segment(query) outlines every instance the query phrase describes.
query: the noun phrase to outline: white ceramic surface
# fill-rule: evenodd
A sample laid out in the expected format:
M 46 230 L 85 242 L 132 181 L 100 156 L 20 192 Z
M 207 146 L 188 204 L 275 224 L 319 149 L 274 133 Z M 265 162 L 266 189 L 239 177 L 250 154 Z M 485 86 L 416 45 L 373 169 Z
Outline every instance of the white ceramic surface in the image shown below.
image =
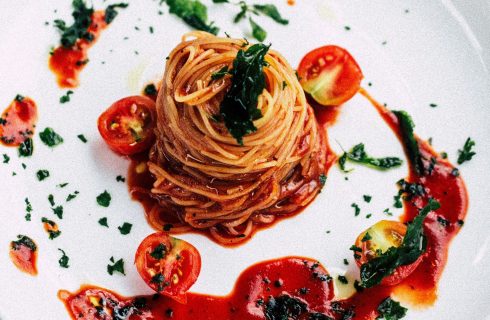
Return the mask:
M 124 295 L 151 293 L 138 275 L 132 263 L 134 253 L 141 240 L 152 231 L 146 223 L 141 206 L 130 200 L 125 184 L 115 181 L 116 175 L 126 175 L 128 161 L 110 152 L 98 134 L 96 120 L 99 114 L 115 100 L 139 92 L 146 82 L 162 75 L 165 57 L 188 28 L 156 1 L 147 0 L 131 1 L 89 52 L 90 62 L 82 73 L 80 87 L 76 89 L 69 103 L 61 105 L 58 98 L 67 91 L 59 89 L 46 64 L 50 47 L 56 45 L 59 37 L 52 25 L 44 26 L 45 21 L 71 17 L 70 1 L 0 0 L 0 108 L 6 107 L 17 93 L 32 97 L 39 106 L 38 132 L 48 126 L 54 128 L 66 141 L 58 147 L 50 149 L 43 145 L 36 133 L 34 157 L 19 160 L 16 150 L 0 147 L 0 154 L 5 153 L 12 157 L 9 164 L 0 164 L 0 320 L 67 319 L 67 312 L 56 296 L 58 289 L 77 290 L 81 284 L 93 284 L 112 289 Z M 477 155 L 459 168 L 469 190 L 470 205 L 466 224 L 451 246 L 448 264 L 440 282 L 439 297 L 434 307 L 424 310 L 410 310 L 406 319 L 490 319 L 490 217 L 488 212 L 490 168 L 490 74 L 490 4 L 488 0 L 323 1 L 299 0 L 294 7 L 286 6 L 286 0 L 272 0 L 290 20 L 289 26 L 279 26 L 266 19 L 259 19 L 269 32 L 268 40 L 295 66 L 307 51 L 328 43 L 338 44 L 347 48 L 358 61 L 365 75 L 364 86 L 371 82 L 370 93 L 393 108 L 402 108 L 411 113 L 417 125 L 416 132 L 423 138 L 432 137 L 435 149 L 447 151 L 453 162 L 468 135 L 475 139 Z M 258 234 L 247 244 L 235 249 L 223 248 L 197 234 L 181 236 L 196 246 L 202 255 L 202 272 L 192 291 L 221 294 L 229 292 L 241 271 L 255 262 L 288 255 L 302 255 L 318 259 L 332 272 L 354 276 L 353 262 L 346 271 L 342 259 L 352 260 L 349 248 L 359 232 L 383 217 L 382 209 L 392 206 L 392 198 L 397 191 L 395 182 L 407 174 L 406 167 L 384 173 L 356 166 L 347 182 L 336 167 L 330 171 L 325 189 L 303 213 Z M 336 125 L 330 131 L 330 142 L 337 151 L 363 141 L 371 154 L 403 157 L 402 148 L 390 130 L 361 96 L 356 96 L 345 105 Z M 37 241 L 39 248 L 39 276 L 31 277 L 19 272 L 8 259 L 9 242 L 19 234 L 27 234 Z M 64 219 L 59 222 L 61 237 L 49 241 L 40 221 L 43 215 L 58 221 L 51 212 L 47 198 L 51 192 L 59 203 L 74 190 L 81 192 L 76 199 L 65 205 Z M 246 25 L 231 25 L 233 11 L 209 4 L 209 16 L 225 31 L 236 37 L 250 36 Z M 126 276 L 107 274 L 106 267 L 111 256 L 125 260 Z M 110 208 L 99 207 L 94 199 L 106 189 L 113 195 Z M 58 267 L 59 248 L 64 249 L 70 258 L 70 269 Z M 353 216 L 352 202 L 360 203 L 363 213 L 373 213 L 370 219 Z M 24 220 L 26 196 L 30 199 L 34 209 L 31 223 Z M 124 237 L 116 227 L 127 221 L 133 224 L 132 232 Z M 35 171 L 48 168 L 52 176 L 41 182 L 36 180 Z M 107 215 L 110 228 L 102 228 L 96 221 Z M 363 194 L 373 195 L 372 203 L 367 204 L 362 201 Z M 84 133 L 89 143 L 83 144 L 76 137 Z M 94 1 L 95 8 L 106 7 L 106 2 Z M 68 186 L 62 189 L 55 185 L 68 181 Z M 438 108 L 430 108 L 429 103 L 438 103 Z M 156 32 L 150 35 L 149 26 L 153 26 Z

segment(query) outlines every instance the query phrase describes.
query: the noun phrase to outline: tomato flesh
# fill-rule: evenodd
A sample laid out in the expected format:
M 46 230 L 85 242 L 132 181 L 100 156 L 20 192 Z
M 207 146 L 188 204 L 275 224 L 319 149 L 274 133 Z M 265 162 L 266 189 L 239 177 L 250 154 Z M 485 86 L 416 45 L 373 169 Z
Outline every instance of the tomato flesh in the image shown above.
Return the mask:
M 0 143 L 7 146 L 18 146 L 34 134 L 35 126 L 38 118 L 37 107 L 34 101 L 27 97 L 17 96 L 12 102 L 7 109 L 5 109 L 0 118 Z
M 98 128 L 101 135 L 110 148 L 116 152 L 125 155 L 130 155 L 145 151 L 150 147 L 154 139 L 154 129 L 156 120 L 155 109 L 155 103 L 150 98 L 139 96 L 132 96 L 119 100 L 112 105 L 98 118 Z
M 344 49 L 340 47 L 332 45 L 322 47 L 318 48 L 308 53 L 301 61 L 298 70 L 298 74 L 300 78 L 300 82 L 305 92 L 311 95 L 313 99 L 322 105 L 327 106 L 333 106 L 340 105 L 354 96 L 360 90 L 360 83 L 363 77 L 362 71 L 352 56 Z
M 377 256 L 379 252 L 386 252 L 391 247 L 398 247 L 402 244 L 407 228 L 403 223 L 395 221 L 383 220 L 378 222 L 360 234 L 356 240 L 355 245 L 361 249 L 360 258 L 356 259 L 356 262 L 359 267 Z M 392 274 L 386 277 L 381 281 L 381 285 L 390 286 L 396 285 L 402 281 L 412 273 L 422 261 L 423 255 L 411 264 L 398 267 Z M 366 234 L 369 234 L 369 240 L 366 240 Z
M 142 241 L 136 252 L 135 262 L 138 272 L 145 282 L 154 290 L 159 293 L 170 297 L 182 303 L 186 303 L 186 292 L 196 281 L 200 272 L 201 264 L 200 254 L 195 247 L 185 241 L 167 235 L 166 233 L 161 232 L 150 235 Z

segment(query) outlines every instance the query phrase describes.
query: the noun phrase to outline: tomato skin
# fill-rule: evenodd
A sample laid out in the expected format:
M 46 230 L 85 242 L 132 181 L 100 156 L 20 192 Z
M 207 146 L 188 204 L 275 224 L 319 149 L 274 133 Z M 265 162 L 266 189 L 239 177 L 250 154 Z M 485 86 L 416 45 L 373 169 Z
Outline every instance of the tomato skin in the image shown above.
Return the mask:
M 361 258 L 355 259 L 358 266 L 361 267 L 362 264 L 366 263 L 375 256 L 373 250 L 380 247 L 384 253 L 387 248 L 386 244 L 397 247 L 401 245 L 406 232 L 407 227 L 401 222 L 386 220 L 382 220 L 361 233 L 356 240 L 355 245 L 363 250 L 359 254 Z M 412 273 L 418 266 L 422 262 L 424 255 L 421 255 L 416 261 L 411 264 L 398 267 L 392 274 L 386 277 L 381 281 L 381 285 L 386 286 L 393 286 L 400 283 Z M 378 234 L 372 240 L 362 241 L 367 232 L 373 237 L 373 233 Z M 383 244 L 376 240 L 381 233 L 381 237 L 385 237 Z
M 101 114 L 98 120 L 98 129 L 100 134 L 111 149 L 116 152 L 123 155 L 131 155 L 142 152 L 149 149 L 154 140 L 154 130 L 156 119 L 155 102 L 146 97 L 140 96 L 130 96 L 117 101 L 110 106 L 106 111 Z
M 170 297 L 182 303 L 186 303 L 186 292 L 195 282 L 199 275 L 201 267 L 201 258 L 199 253 L 196 248 L 187 242 L 170 236 L 162 231 L 148 236 L 142 241 L 137 250 L 135 257 L 135 264 L 140 275 L 147 284 L 154 290 L 159 293 Z
M 363 78 L 362 71 L 357 63 L 347 50 L 334 45 L 328 45 L 313 50 L 306 54 L 301 61 L 298 70 L 298 74 L 303 89 L 308 93 L 320 104 L 324 106 L 334 106 L 342 104 L 354 96 L 360 90 L 360 83 Z

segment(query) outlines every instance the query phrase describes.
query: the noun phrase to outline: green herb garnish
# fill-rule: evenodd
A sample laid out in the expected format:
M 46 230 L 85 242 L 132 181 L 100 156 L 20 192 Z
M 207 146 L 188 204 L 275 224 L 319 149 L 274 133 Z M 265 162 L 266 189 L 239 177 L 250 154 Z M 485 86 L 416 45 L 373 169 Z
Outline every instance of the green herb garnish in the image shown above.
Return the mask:
M 129 234 L 132 228 L 132 224 L 130 223 L 124 222 L 123 225 L 118 227 L 118 229 L 122 235 L 126 235 Z
M 359 204 L 353 203 L 352 202 L 351 207 L 353 207 L 355 211 L 354 210 L 355 216 L 358 216 L 360 213 L 360 207 L 357 205 Z
M 79 193 L 79 191 L 74 191 L 74 192 L 69 194 L 66 199 L 67 203 L 68 202 L 76 198 L 76 197 Z
M 319 180 L 320 186 L 324 187 L 323 186 L 325 185 L 327 178 L 328 177 L 324 174 L 322 174 L 319 176 Z
M 419 146 L 413 130 L 415 125 L 410 115 L 405 111 L 392 111 L 395 116 L 397 117 L 401 134 L 402 141 L 409 160 L 411 165 L 415 170 L 418 175 L 424 175 L 424 167 L 420 153 Z
M 107 267 L 107 272 L 111 275 L 115 274 L 114 273 L 114 272 L 118 272 L 124 275 L 125 275 L 124 266 L 124 262 L 122 258 L 116 261 L 115 261 L 113 257 L 111 257 L 110 260 L 111 263 L 113 263 L 112 265 L 108 264 Z
M 212 24 L 214 22 L 208 23 L 207 7 L 198 0 L 166 0 L 166 2 L 169 7 L 169 12 L 181 18 L 185 23 L 194 28 L 200 30 L 208 32 L 216 35 L 220 29 Z
M 271 4 L 267 4 L 263 5 L 256 4 L 252 6 L 254 9 L 262 14 L 271 18 L 275 21 L 280 24 L 286 25 L 290 22 L 288 20 L 283 18 L 279 12 L 276 6 Z
M 243 136 L 256 131 L 253 121 L 262 117 L 261 111 L 257 108 L 258 98 L 265 87 L 265 77 L 263 72 L 263 68 L 266 64 L 264 59 L 270 47 L 262 44 L 255 44 L 247 49 L 246 51 L 240 50 L 237 55 L 233 63 L 233 68 L 230 72 L 232 76 L 232 83 L 220 106 L 220 113 L 230 134 L 235 138 L 239 145 L 243 145 Z
M 37 250 L 37 247 L 33 240 L 27 236 L 23 235 L 17 235 L 18 240 L 14 241 L 11 242 L 11 248 L 14 250 L 19 250 L 19 248 L 20 246 L 24 246 L 28 248 L 33 252 Z
M 109 24 L 113 21 L 118 14 L 117 10 L 115 9 L 120 8 L 124 8 L 128 7 L 128 4 L 126 3 L 119 3 L 117 4 L 113 4 L 108 6 L 105 11 L 105 16 L 104 18 L 106 23 Z
M 10 160 L 10 158 L 7 154 L 3 154 L 3 163 L 8 164 Z
M 397 267 L 410 264 L 416 261 L 426 250 L 427 240 L 424 234 L 423 225 L 423 221 L 430 212 L 438 209 L 441 205 L 436 200 L 430 199 L 428 204 L 422 209 L 412 222 L 408 224 L 406 233 L 403 239 L 402 244 L 398 247 L 391 247 L 385 252 L 380 253 L 379 255 L 367 262 L 361 265 L 360 271 L 361 285 L 367 288 L 372 287 L 380 283 L 384 277 L 391 275 Z
M 59 135 L 51 128 L 47 127 L 39 134 L 41 141 L 46 145 L 50 147 L 54 147 L 62 143 L 63 142 L 63 138 Z
M 261 42 L 262 42 L 266 39 L 267 35 L 267 32 L 250 17 L 249 20 L 252 30 L 252 34 L 254 38 Z
M 108 225 L 108 221 L 107 217 L 104 217 L 100 219 L 99 218 L 98 223 L 102 226 L 104 226 L 108 228 L 109 227 Z
M 59 206 L 52 208 L 53 213 L 60 219 L 64 218 L 63 217 L 63 206 L 59 205 Z
M 161 243 L 156 247 L 154 249 L 150 254 L 154 259 L 159 260 L 163 259 L 166 255 L 167 252 L 167 248 L 165 244 Z
M 218 71 L 211 74 L 211 79 L 213 80 L 217 80 L 222 78 L 226 75 L 229 74 L 228 67 L 229 66 L 224 66 Z
M 110 205 L 111 199 L 111 195 L 105 190 L 104 192 L 97 196 L 96 200 L 99 205 L 103 207 L 107 207 Z
M 370 203 L 370 202 L 372 198 L 372 196 L 368 195 L 363 195 L 363 198 L 366 203 Z
M 18 148 L 18 152 L 20 157 L 28 157 L 32 156 L 34 148 L 33 144 L 33 140 L 31 138 L 27 138 L 20 144 Z
M 125 178 L 121 175 L 119 175 L 116 177 L 116 181 L 119 182 L 125 182 Z
M 144 94 L 148 96 L 152 96 L 157 94 L 158 92 L 156 86 L 153 84 L 149 84 L 145 86 L 144 90 Z
M 65 253 L 65 251 L 59 248 L 58 249 L 62 254 L 62 255 L 58 261 L 59 262 L 59 266 L 63 268 L 67 268 L 69 267 L 68 262 L 69 264 L 69 258 Z
M 348 284 L 348 280 L 345 276 L 339 275 L 337 278 L 340 283 L 344 284 Z
M 32 206 L 28 198 L 25 198 L 25 202 L 26 206 L 25 209 L 26 213 L 25 218 L 26 221 L 31 221 L 31 213 L 33 210 Z
M 66 103 L 70 101 L 70 95 L 74 93 L 72 90 L 68 90 L 66 94 L 60 97 L 59 102 L 62 104 Z
M 363 143 L 360 143 L 355 146 L 348 152 L 344 152 L 344 154 L 340 157 L 338 162 L 340 167 L 342 171 L 346 172 L 350 171 L 345 169 L 345 164 L 347 160 L 359 163 L 382 170 L 386 170 L 392 168 L 400 166 L 402 164 L 402 160 L 396 157 L 375 158 L 371 157 L 366 153 L 365 148 Z
M 63 46 L 67 48 L 70 48 L 74 46 L 78 39 L 84 39 L 92 42 L 94 35 L 88 32 L 88 28 L 90 27 L 92 20 L 92 15 L 94 11 L 93 7 L 87 7 L 83 0 L 72 0 L 73 11 L 72 15 L 74 19 L 73 25 L 69 26 L 62 20 L 54 20 L 54 24 L 57 29 L 61 32 L 61 39 L 60 41 Z
M 61 233 L 61 231 L 48 229 L 47 231 L 49 235 L 49 239 L 52 240 L 58 237 Z M 44 223 L 48 224 L 49 226 L 53 227 L 57 226 L 55 222 L 44 217 L 42 217 L 41 221 Z
M 50 174 L 48 170 L 38 170 L 36 174 L 38 180 L 41 181 L 45 180 L 46 178 L 50 176 Z
M 464 144 L 463 149 L 458 150 L 458 156 L 457 163 L 461 165 L 462 164 L 467 161 L 470 161 L 476 153 L 477 152 L 472 151 L 472 149 L 475 145 L 476 143 L 469 137 L 468 137 Z
M 79 134 L 78 136 L 77 134 L 78 139 L 82 141 L 83 143 L 87 143 L 88 140 L 86 138 L 83 134 Z
M 379 316 L 375 319 L 394 320 L 398 320 L 404 318 L 406 314 L 407 310 L 407 309 L 400 305 L 400 303 L 391 299 L 389 296 L 388 298 L 387 298 L 381 302 L 377 309 L 378 313 L 379 311 Z

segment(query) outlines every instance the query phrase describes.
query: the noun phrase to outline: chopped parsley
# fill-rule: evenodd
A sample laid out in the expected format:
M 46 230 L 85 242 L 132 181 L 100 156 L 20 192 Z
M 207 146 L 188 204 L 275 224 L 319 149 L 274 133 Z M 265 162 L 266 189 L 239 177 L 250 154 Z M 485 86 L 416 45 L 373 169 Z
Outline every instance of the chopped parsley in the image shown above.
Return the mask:
M 83 134 L 79 134 L 78 136 L 77 134 L 78 139 L 82 141 L 83 143 L 87 143 L 88 140 L 86 138 Z
M 20 144 L 18 148 L 18 152 L 20 157 L 28 157 L 32 156 L 34 149 L 33 142 L 32 138 L 27 138 Z
M 110 204 L 111 200 L 111 196 L 105 189 L 105 191 L 97 196 L 96 200 L 99 205 L 103 207 L 108 207 Z
M 57 230 L 57 226 L 55 222 L 44 217 L 43 216 L 41 220 L 46 226 L 47 224 L 46 231 L 47 231 L 49 235 L 49 239 L 52 240 L 58 237 L 61 233 L 61 231 Z
M 124 222 L 123 225 L 118 227 L 118 229 L 122 235 L 126 235 L 129 234 L 132 228 L 132 224 L 130 223 Z
M 437 210 L 440 206 L 439 202 L 430 199 L 428 204 L 422 209 L 412 222 L 408 224 L 406 233 L 403 239 L 402 244 L 398 247 L 391 247 L 385 252 L 379 253 L 376 257 L 361 265 L 360 270 L 361 285 L 366 288 L 372 287 L 380 283 L 384 277 L 391 275 L 397 267 L 410 264 L 417 260 L 426 250 L 427 240 L 423 228 L 423 222 L 428 214 L 432 211 Z
M 367 166 L 382 170 L 386 170 L 392 168 L 400 166 L 402 164 L 402 160 L 396 157 L 374 158 L 368 155 L 366 151 L 363 143 L 359 143 L 352 148 L 349 152 L 345 152 L 338 160 L 339 165 L 342 171 L 347 172 L 349 171 L 345 169 L 345 164 L 347 160 L 358 163 L 367 165 Z
M 322 187 L 325 185 L 327 178 L 328 177 L 324 174 L 321 174 L 319 177 L 319 182 Z
M 149 84 L 145 86 L 144 90 L 144 94 L 148 96 L 152 96 L 157 94 L 158 92 L 156 86 L 153 84 Z
M 68 90 L 66 94 L 60 97 L 59 102 L 62 104 L 66 103 L 70 101 L 70 94 L 71 96 L 74 92 L 72 90 Z
M 68 202 L 74 199 L 79 193 L 79 191 L 74 191 L 74 192 L 69 194 L 66 199 L 67 203 Z
M 62 188 L 63 188 L 69 184 L 65 182 L 65 183 L 58 184 L 57 187 Z
M 151 256 L 157 260 L 161 260 L 162 259 L 166 256 L 167 250 L 167 248 L 165 244 L 161 243 L 157 246 L 156 246 L 150 254 Z
M 121 175 L 119 175 L 116 177 L 116 181 L 119 182 L 125 182 L 125 178 Z
M 267 32 L 250 17 L 249 20 L 252 30 L 252 34 L 254 38 L 261 42 L 262 42 L 266 39 L 267 35 Z
M 415 125 L 410 115 L 405 111 L 392 111 L 398 120 L 403 144 L 411 165 L 415 170 L 418 175 L 424 175 L 424 168 L 417 140 L 413 132 Z
M 28 198 L 25 198 L 25 202 L 26 206 L 25 209 L 26 213 L 25 218 L 26 221 L 31 221 L 31 214 L 33 210 L 32 206 Z
M 222 78 L 226 75 L 229 74 L 228 66 L 224 66 L 218 71 L 211 74 L 211 79 L 213 80 L 217 80 Z
M 10 160 L 10 158 L 7 154 L 3 154 L 3 163 L 8 164 Z
M 54 207 L 52 209 L 53 213 L 60 219 L 64 218 L 63 217 L 63 206 L 59 205 L 60 206 Z
M 37 247 L 33 240 L 27 236 L 23 235 L 17 235 L 18 240 L 14 241 L 11 242 L 11 248 L 14 250 L 19 250 L 20 246 L 24 246 L 28 248 L 33 252 L 37 250 Z
M 102 217 L 104 218 L 100 218 L 98 221 L 98 223 L 102 226 L 104 226 L 108 228 L 109 227 L 108 225 L 108 221 L 107 217 Z
M 401 200 L 401 195 L 399 194 L 400 195 L 396 195 L 392 198 L 394 198 L 394 202 L 393 207 L 398 208 L 402 208 L 403 206 L 403 204 Z
M 105 16 L 104 18 L 106 23 L 109 24 L 113 21 L 118 14 L 116 8 L 124 8 L 128 7 L 128 4 L 126 3 L 119 3 L 117 4 L 113 4 L 108 6 L 105 11 Z
M 124 275 L 125 275 L 124 266 L 124 262 L 122 258 L 116 261 L 115 260 L 112 256 L 110 259 L 110 261 L 112 264 L 113 265 L 109 264 L 107 266 L 107 273 L 108 271 L 109 275 L 113 275 L 116 272 L 118 272 Z
M 36 174 L 38 180 L 41 181 L 45 180 L 46 178 L 50 176 L 50 174 L 48 170 L 38 170 Z
M 370 202 L 372 198 L 372 196 L 368 195 L 363 195 L 363 198 L 366 203 L 370 203 Z
M 365 242 L 370 240 L 372 239 L 371 235 L 367 232 L 366 232 L 361 240 L 361 242 Z
M 471 149 L 475 146 L 476 142 L 469 137 L 468 137 L 464 144 L 463 149 L 459 149 L 458 152 L 458 157 L 457 162 L 459 165 L 463 164 L 463 163 L 471 160 L 476 153 Z
M 66 254 L 65 251 L 59 248 L 58 249 L 62 254 L 58 261 L 60 267 L 65 268 L 69 268 L 68 262 L 69 264 L 69 258 Z
M 57 29 L 61 32 L 61 39 L 60 41 L 63 46 L 67 48 L 70 48 L 74 46 L 78 39 L 84 39 L 88 41 L 92 41 L 95 36 L 88 31 L 92 21 L 92 14 L 94 13 L 94 9 L 91 7 L 87 7 L 83 0 L 72 0 L 73 11 L 72 15 L 74 19 L 73 25 L 69 26 L 62 20 L 54 20 L 54 24 Z
M 429 106 L 432 108 L 436 108 L 438 105 L 434 103 L 430 103 Z
M 360 208 L 356 203 L 352 203 L 351 206 L 352 207 L 354 208 L 354 212 L 355 216 L 358 216 L 360 213 Z
M 263 72 L 263 68 L 266 64 L 264 59 L 270 47 L 260 44 L 256 44 L 245 50 L 240 50 L 233 62 L 233 68 L 230 72 L 232 76 L 232 82 L 231 86 L 220 105 L 220 113 L 229 132 L 236 140 L 239 145 L 243 145 L 243 136 L 256 131 L 253 121 L 262 117 L 261 111 L 257 107 L 259 96 L 265 88 L 265 77 Z
M 48 200 L 51 206 L 54 206 L 55 205 L 54 196 L 51 194 L 48 195 Z
M 407 309 L 400 305 L 400 303 L 388 297 L 389 298 L 387 298 L 381 302 L 377 309 L 378 313 L 379 311 L 379 316 L 375 319 L 394 320 L 398 320 L 404 318 L 406 314 L 407 310 Z
M 406 200 L 410 200 L 414 197 L 422 196 L 426 194 L 425 188 L 422 184 L 418 183 L 410 183 L 403 179 L 402 179 L 397 182 L 397 184 L 400 188 L 399 192 L 399 196 L 404 195 L 404 199 Z
M 47 127 L 39 134 L 40 138 L 43 143 L 49 147 L 54 147 L 62 143 L 64 139 L 51 128 Z
M 348 280 L 345 276 L 339 275 L 337 278 L 340 283 L 344 284 L 348 284 Z

